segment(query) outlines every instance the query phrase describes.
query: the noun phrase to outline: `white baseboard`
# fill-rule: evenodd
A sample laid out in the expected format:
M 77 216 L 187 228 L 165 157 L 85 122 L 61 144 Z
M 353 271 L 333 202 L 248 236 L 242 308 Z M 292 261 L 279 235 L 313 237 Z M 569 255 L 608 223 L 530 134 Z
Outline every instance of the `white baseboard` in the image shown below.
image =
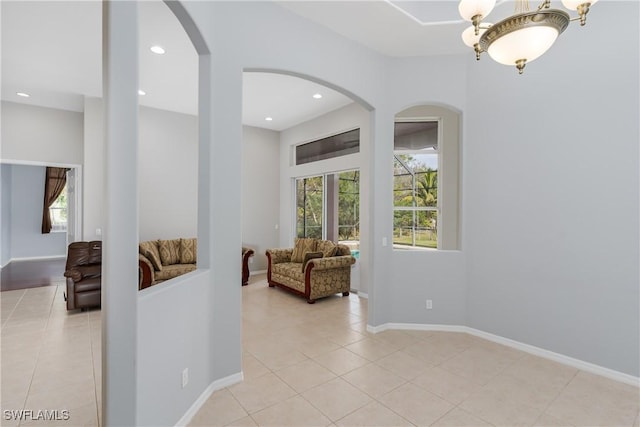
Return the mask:
M 367 293 L 355 290 L 354 292 L 352 289 L 352 292 L 356 294 L 359 297 L 364 299 L 368 299 L 368 295 Z
M 237 383 L 243 381 L 243 373 L 240 372 L 212 382 L 203 392 L 176 424 L 176 427 L 186 427 L 204 404 L 214 392 Z
M 267 272 L 267 270 L 266 269 L 262 270 L 250 271 L 250 274 L 253 275 L 262 274 L 266 274 Z
M 458 332 L 466 333 L 534 355 L 573 367 L 577 369 L 608 378 L 619 382 L 638 387 L 640 387 L 640 378 L 591 363 L 577 359 L 538 347 L 465 326 L 453 325 L 442 325 L 391 323 L 375 326 L 367 325 L 367 331 L 375 334 L 381 332 L 388 330 L 412 330 L 435 331 Z
M 11 258 L 5 265 L 5 266 L 12 262 L 30 261 L 41 260 L 45 260 L 62 259 L 66 258 L 66 255 L 57 255 L 53 256 L 45 256 L 31 257 L 27 257 Z

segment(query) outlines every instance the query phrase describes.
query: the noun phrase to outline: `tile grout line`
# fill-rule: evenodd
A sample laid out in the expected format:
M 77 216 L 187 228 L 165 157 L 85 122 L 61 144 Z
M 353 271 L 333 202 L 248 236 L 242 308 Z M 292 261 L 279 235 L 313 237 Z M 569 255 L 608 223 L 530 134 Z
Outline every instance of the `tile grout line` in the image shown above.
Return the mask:
M 36 362 L 32 372 L 31 377 L 29 381 L 29 386 L 25 397 L 25 401 L 22 409 L 24 409 L 31 393 L 31 388 L 35 377 L 35 373 L 39 365 L 40 361 L 40 356 L 43 350 L 44 344 L 41 339 L 41 341 L 36 358 Z M 51 303 L 49 307 L 49 313 L 47 317 L 47 321 L 45 326 L 42 332 L 43 336 L 46 331 L 51 320 L 51 316 L 53 311 L 53 307 L 55 302 L 55 297 L 58 292 L 58 285 L 56 285 L 56 289 L 53 293 L 51 299 Z M 26 289 L 24 295 L 23 293 L 23 298 L 29 290 L 30 289 Z M 18 426 L 22 425 L 22 420 L 19 420 Z M 39 289 L 37 288 L 29 288 L 32 289 Z
M 1 328 L 3 330 L 6 324 L 11 318 L 17 307 L 24 297 L 28 289 L 24 289 L 22 294 L 14 305 L 9 315 L 2 325 Z
M 100 415 L 100 411 L 98 407 L 102 402 L 98 398 L 97 385 L 96 376 L 95 361 L 95 357 L 93 339 L 94 334 L 93 331 L 92 322 L 90 317 L 89 312 L 86 312 L 89 330 L 89 340 L 91 352 L 92 368 L 94 388 L 94 394 L 96 406 L 96 418 L 98 427 L 100 427 L 101 423 Z M 102 368 L 102 361 L 101 359 L 100 368 Z M 100 376 L 102 373 L 102 369 L 100 371 Z M 100 323 L 102 324 L 102 318 Z
M 536 420 L 537 421 L 541 417 L 547 413 L 547 411 L 552 405 L 566 389 L 569 385 L 578 375 L 581 371 L 582 370 L 577 369 L 573 376 L 570 378 L 558 393 L 545 407 L 542 411 L 541 413 Z M 562 422 L 564 423 L 564 420 L 558 420 Z M 567 423 L 570 424 L 572 423 Z

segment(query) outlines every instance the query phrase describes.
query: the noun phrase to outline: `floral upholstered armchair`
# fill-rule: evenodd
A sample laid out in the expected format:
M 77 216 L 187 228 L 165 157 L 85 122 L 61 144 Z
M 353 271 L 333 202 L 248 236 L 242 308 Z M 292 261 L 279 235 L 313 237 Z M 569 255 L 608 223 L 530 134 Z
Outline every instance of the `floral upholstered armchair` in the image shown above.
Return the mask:
M 350 286 L 351 265 L 355 263 L 355 259 L 347 246 L 338 244 L 331 241 L 311 238 L 296 239 L 295 248 L 283 249 L 268 249 L 266 253 L 268 260 L 267 278 L 270 287 L 278 286 L 305 297 L 308 303 L 313 304 L 316 299 L 339 293 L 345 296 L 349 296 Z

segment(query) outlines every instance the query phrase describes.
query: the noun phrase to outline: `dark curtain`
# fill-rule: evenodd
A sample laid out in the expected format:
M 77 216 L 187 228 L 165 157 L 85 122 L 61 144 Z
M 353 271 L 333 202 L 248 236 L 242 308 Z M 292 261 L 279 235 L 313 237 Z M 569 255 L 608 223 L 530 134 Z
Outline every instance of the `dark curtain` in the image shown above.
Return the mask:
M 50 212 L 50 207 L 60 195 L 66 184 L 66 173 L 68 169 L 66 168 L 47 167 L 45 177 L 44 201 L 42 221 L 42 234 L 50 233 L 52 226 Z

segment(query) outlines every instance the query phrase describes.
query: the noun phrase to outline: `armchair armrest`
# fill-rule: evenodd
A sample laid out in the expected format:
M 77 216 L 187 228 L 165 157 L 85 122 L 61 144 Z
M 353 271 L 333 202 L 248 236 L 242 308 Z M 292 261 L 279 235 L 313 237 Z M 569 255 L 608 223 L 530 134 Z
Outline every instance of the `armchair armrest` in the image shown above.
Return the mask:
M 68 279 L 70 279 L 74 282 L 78 282 L 78 281 L 82 280 L 82 273 L 78 269 L 72 268 L 68 270 L 67 269 L 64 273 L 64 277 Z
M 325 270 L 348 267 L 355 263 L 355 258 L 350 255 L 344 255 L 342 256 L 338 256 L 322 258 L 317 258 L 309 260 L 305 266 L 305 270 L 311 267 L 316 271 L 321 270 Z
M 266 254 L 271 263 L 276 264 L 284 262 L 290 262 L 293 251 L 293 248 L 289 248 L 287 249 L 267 249 Z
M 143 255 L 139 253 L 139 290 L 149 287 L 153 283 L 154 279 L 154 269 L 153 265 L 150 260 Z
M 254 250 L 250 248 L 246 247 L 242 247 L 242 287 L 248 284 L 250 273 L 248 265 L 250 257 L 254 255 Z

